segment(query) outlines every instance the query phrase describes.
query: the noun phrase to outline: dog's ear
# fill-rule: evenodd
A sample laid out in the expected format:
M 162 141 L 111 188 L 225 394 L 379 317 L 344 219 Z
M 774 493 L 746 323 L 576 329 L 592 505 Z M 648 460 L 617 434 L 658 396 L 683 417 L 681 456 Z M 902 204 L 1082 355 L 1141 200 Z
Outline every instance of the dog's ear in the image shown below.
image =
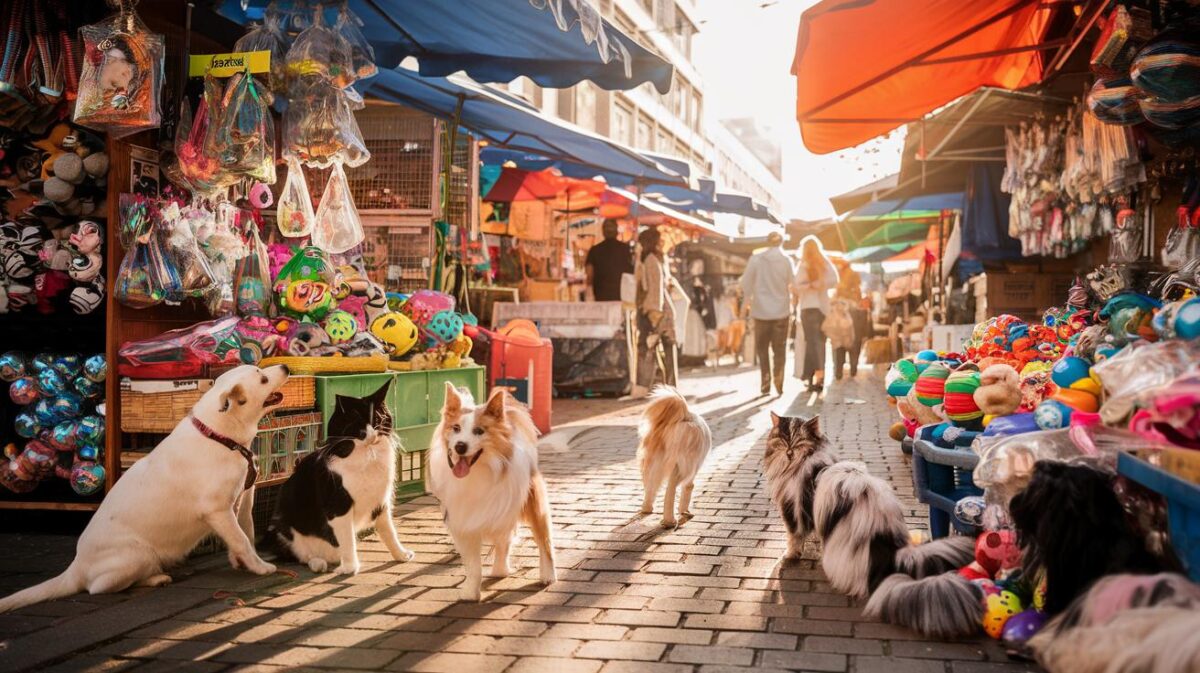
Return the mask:
M 505 399 L 506 395 L 505 391 L 501 389 L 497 389 L 489 398 L 485 409 L 484 414 L 497 418 L 503 418 L 505 410 Z
M 772 428 L 778 428 L 780 421 L 780 416 L 773 411 L 771 411 L 770 416 Z
M 819 415 L 816 415 L 802 423 L 803 433 L 810 437 L 820 437 L 819 422 Z
M 445 400 L 443 410 L 443 416 L 455 417 L 461 414 L 463 406 L 463 400 L 456 387 L 451 383 L 447 381 L 445 384 Z
M 227 412 L 230 408 L 232 404 L 242 405 L 246 404 L 247 399 L 241 383 L 235 385 L 227 391 L 221 394 L 219 398 L 221 412 Z

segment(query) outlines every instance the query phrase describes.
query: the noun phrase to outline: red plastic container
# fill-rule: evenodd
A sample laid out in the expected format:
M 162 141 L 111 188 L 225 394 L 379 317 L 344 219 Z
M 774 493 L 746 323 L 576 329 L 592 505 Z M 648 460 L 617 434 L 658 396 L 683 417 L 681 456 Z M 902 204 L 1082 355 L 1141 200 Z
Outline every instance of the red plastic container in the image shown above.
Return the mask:
M 489 389 L 494 389 L 497 379 L 524 379 L 528 381 L 529 393 L 528 404 L 534 424 L 543 433 L 548 433 L 551 428 L 552 381 L 553 363 L 553 345 L 549 339 L 540 338 L 536 344 L 525 334 L 514 339 L 499 333 L 491 334 L 490 358 L 488 370 Z

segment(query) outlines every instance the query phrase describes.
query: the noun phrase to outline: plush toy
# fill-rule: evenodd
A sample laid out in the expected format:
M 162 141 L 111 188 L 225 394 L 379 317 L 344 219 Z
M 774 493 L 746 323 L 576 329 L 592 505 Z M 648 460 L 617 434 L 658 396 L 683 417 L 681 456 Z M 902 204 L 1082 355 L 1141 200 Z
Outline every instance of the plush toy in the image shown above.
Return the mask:
M 273 321 L 274 331 L 282 338 L 279 344 L 279 348 L 288 355 L 303 357 L 314 356 L 326 352 L 332 345 L 329 335 L 325 329 L 315 323 L 299 321 L 289 317 L 280 317 Z
M 359 331 L 359 325 L 354 316 L 347 312 L 339 309 L 331 312 L 325 320 L 325 330 L 328 334 L 332 343 L 336 345 L 349 341 Z
M 1041 363 L 1029 363 L 1021 371 L 1020 382 L 1022 401 L 1018 411 L 1033 412 L 1039 404 L 1054 392 L 1055 387 L 1051 380 L 1048 368 Z
M 916 400 L 927 407 L 933 407 L 943 403 L 945 383 L 950 374 L 949 368 L 944 364 L 936 362 L 926 367 L 918 376 L 912 390 L 916 391 Z
M 919 426 L 941 423 L 943 419 L 933 407 L 922 402 L 917 388 L 915 385 L 909 392 L 904 401 L 906 403 L 905 408 L 901 408 L 899 400 L 898 406 L 902 414 L 909 415 L 909 413 Z
M 362 357 L 388 353 L 387 346 L 377 337 L 368 330 L 359 330 L 350 340 L 340 345 L 341 353 L 348 357 Z
M 887 394 L 895 399 L 905 397 L 916 381 L 918 376 L 917 366 L 912 360 L 902 359 L 893 363 L 885 377 L 885 385 Z
M 338 308 L 351 314 L 360 326 L 369 326 L 382 314 L 389 312 L 385 291 L 379 286 L 369 282 L 360 293 L 352 294 L 339 301 Z
M 1020 567 L 1021 561 L 1021 552 L 1014 532 L 1010 530 L 987 531 L 977 538 L 975 550 L 975 560 L 991 578 L 998 579 L 1005 573 Z
M 324 282 L 308 280 L 297 280 L 289 283 L 280 295 L 281 308 L 295 317 L 319 321 L 325 317 L 333 306 L 334 300 L 331 286 Z
M 407 316 L 401 313 L 386 313 L 376 318 L 371 325 L 370 332 L 381 340 L 385 345 L 391 357 L 396 358 L 404 355 L 415 346 L 418 340 L 418 329 Z
M 950 374 L 944 385 L 944 412 L 949 420 L 960 427 L 969 428 L 975 428 L 979 426 L 984 413 L 975 401 L 973 396 L 980 385 L 980 373 L 967 365 Z
M 1043 627 L 1047 620 L 1046 614 L 1035 608 L 1030 608 L 1009 617 L 1001 630 L 1001 640 L 1011 645 L 1019 645 L 1025 643 Z
M 1003 628 L 1010 618 L 1022 611 L 1023 607 L 1019 598 L 1015 593 L 1007 590 L 1002 590 L 997 594 L 990 594 L 985 597 L 985 610 L 983 618 L 983 626 L 986 633 L 993 638 L 999 639 L 1003 632 Z
M 979 378 L 979 386 L 972 395 L 977 406 L 987 417 L 1006 416 L 1015 412 L 1021 404 L 1022 396 L 1019 374 L 1010 364 L 992 364 L 981 371 Z
M 430 320 L 418 330 L 425 339 L 427 347 L 436 347 L 445 345 L 457 339 L 463 332 L 464 324 L 461 317 L 452 310 L 445 310 L 435 313 Z

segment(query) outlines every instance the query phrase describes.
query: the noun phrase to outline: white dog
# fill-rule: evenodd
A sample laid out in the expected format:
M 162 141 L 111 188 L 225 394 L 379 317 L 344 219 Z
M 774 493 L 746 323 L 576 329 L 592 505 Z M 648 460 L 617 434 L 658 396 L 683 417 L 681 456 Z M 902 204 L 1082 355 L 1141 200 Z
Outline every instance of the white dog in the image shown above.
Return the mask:
M 489 540 L 494 547 L 493 577 L 506 577 L 509 573 L 509 546 L 520 522 L 528 524 L 540 552 L 540 580 L 546 584 L 554 582 L 556 577 L 549 505 L 545 483 L 537 467 L 537 432 L 524 406 L 508 399 L 507 393 L 497 390 L 484 405 L 477 406 L 467 391 L 460 392 L 447 382 L 441 423 L 435 430 L 429 456 L 430 489 L 441 502 L 445 522 L 465 566 L 466 579 L 461 588 L 462 600 L 479 601 L 482 572 L 482 543 Z
M 252 500 L 254 471 L 248 448 L 256 435 L 259 420 L 283 400 L 278 390 L 289 379 L 286 366 L 266 367 L 240 366 L 220 376 L 183 421 L 148 455 L 134 464 L 114 485 L 80 537 L 75 558 L 64 574 L 0 600 L 0 613 L 85 591 L 94 594 L 119 592 L 131 586 L 163 586 L 172 580 L 163 569 L 179 562 L 207 535 L 214 533 L 226 544 L 231 565 L 262 575 L 273 573 L 276 567 L 262 560 L 253 548 Z

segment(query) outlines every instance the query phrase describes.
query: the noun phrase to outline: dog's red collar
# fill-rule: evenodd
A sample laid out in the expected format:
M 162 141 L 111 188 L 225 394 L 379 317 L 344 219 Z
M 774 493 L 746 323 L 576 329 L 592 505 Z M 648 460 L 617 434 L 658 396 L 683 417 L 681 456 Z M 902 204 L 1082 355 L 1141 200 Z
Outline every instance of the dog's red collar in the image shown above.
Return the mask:
M 191 421 L 196 430 L 208 439 L 220 444 L 233 451 L 239 452 L 247 462 L 247 472 L 243 490 L 247 490 L 254 485 L 258 475 L 254 454 L 245 446 L 234 440 L 217 432 L 194 416 L 191 416 Z

